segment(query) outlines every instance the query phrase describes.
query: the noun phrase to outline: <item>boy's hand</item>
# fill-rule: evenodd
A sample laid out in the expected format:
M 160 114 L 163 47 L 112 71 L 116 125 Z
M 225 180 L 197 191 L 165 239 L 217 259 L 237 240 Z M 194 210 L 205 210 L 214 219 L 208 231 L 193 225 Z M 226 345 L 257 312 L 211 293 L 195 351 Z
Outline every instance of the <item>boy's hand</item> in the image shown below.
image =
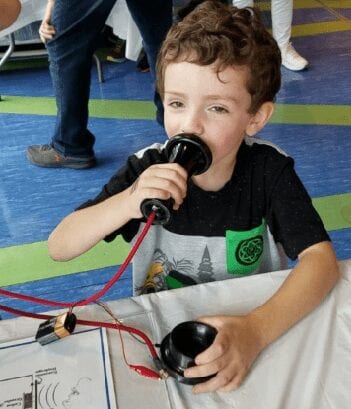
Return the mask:
M 255 359 L 263 348 L 262 342 L 258 330 L 248 316 L 214 316 L 212 317 L 204 317 L 198 320 L 216 328 L 218 333 L 212 345 L 203 352 L 198 355 L 195 360 L 196 366 L 186 369 L 183 374 L 187 377 L 198 377 L 207 376 L 215 373 L 217 375 L 206 382 L 198 384 L 193 387 L 193 392 L 197 393 L 212 392 L 217 391 L 226 392 L 237 389 L 241 384 L 248 373 Z
M 144 199 L 157 199 L 166 200 L 173 197 L 174 203 L 173 209 L 177 210 L 182 203 L 186 195 L 187 187 L 187 171 L 177 163 L 166 163 L 153 165 L 146 169 L 139 177 L 129 189 L 130 197 L 130 203 L 136 218 L 142 217 L 140 206 Z

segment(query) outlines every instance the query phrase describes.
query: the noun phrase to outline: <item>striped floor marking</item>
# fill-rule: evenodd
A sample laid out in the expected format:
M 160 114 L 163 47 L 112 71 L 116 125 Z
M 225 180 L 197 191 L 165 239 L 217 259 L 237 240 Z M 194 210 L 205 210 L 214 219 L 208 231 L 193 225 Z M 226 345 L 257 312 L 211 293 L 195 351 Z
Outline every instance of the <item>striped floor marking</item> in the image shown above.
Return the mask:
M 89 103 L 89 117 L 117 119 L 147 119 L 154 120 L 155 116 L 155 105 L 150 101 L 106 100 L 108 99 L 101 100 L 91 99 Z M 45 115 L 56 116 L 56 105 L 54 97 L 44 97 L 10 96 L 3 95 L 1 104 L 0 105 L 0 113 L 15 114 Z
M 332 0 L 294 0 L 294 9 L 309 9 L 320 8 L 341 9 L 345 8 L 346 9 L 351 8 L 351 4 L 350 0 L 336 0 L 338 1 Z M 270 10 L 271 6 L 271 1 L 263 1 L 258 3 L 260 9 L 266 11 Z
M 293 124 L 316 125 L 328 125 L 351 126 L 351 105 L 331 105 L 305 104 L 307 105 L 299 104 L 276 104 L 275 112 L 271 120 L 272 123 Z
M 276 104 L 276 110 L 271 121 L 275 123 L 317 125 L 330 125 L 351 126 L 351 107 L 350 105 L 286 104 Z M 155 116 L 155 105 L 150 101 L 103 100 L 90 100 L 89 109 L 90 117 L 116 119 L 129 119 L 154 120 Z M 26 115 L 24 114 L 37 115 L 43 115 L 56 116 L 56 107 L 54 98 L 38 97 L 3 96 L 3 101 L 0 105 L 0 113 Z
M 296 37 L 307 36 L 330 33 L 337 32 L 347 31 L 351 29 L 351 21 L 344 16 L 338 11 L 341 9 L 347 9 L 351 8 L 351 0 L 339 0 L 336 5 L 335 0 L 294 0 L 294 9 L 310 9 L 323 8 L 330 12 L 329 13 L 335 17 L 336 21 L 319 22 L 300 24 L 294 24 L 292 27 L 292 37 Z M 271 1 L 267 2 L 259 2 L 258 7 L 263 11 L 270 11 L 271 7 Z
M 126 257 L 130 247 L 122 238 L 118 237 L 111 245 L 104 242 L 98 243 L 93 249 L 71 261 L 65 262 L 55 262 L 48 256 L 47 241 L 42 241 L 28 244 L 6 247 L 0 249 L 0 262 L 2 273 L 0 277 L 0 287 L 9 285 L 65 275 L 83 271 L 87 271 L 122 264 Z
M 313 23 L 294 25 L 292 28 L 292 37 L 310 36 L 313 35 L 324 34 L 338 32 L 347 31 L 351 30 L 351 22 L 347 20 L 340 21 L 320 22 Z

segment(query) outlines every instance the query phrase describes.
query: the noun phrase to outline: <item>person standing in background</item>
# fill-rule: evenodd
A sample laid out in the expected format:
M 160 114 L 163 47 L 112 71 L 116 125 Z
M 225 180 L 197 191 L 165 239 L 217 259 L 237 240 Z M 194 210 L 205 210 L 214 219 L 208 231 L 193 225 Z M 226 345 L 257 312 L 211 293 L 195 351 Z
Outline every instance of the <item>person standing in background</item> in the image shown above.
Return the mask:
M 116 0 L 48 0 L 46 11 L 39 32 L 41 38 L 46 44 L 49 56 L 50 71 L 56 99 L 57 109 L 56 127 L 50 144 L 28 146 L 27 157 L 35 165 L 45 167 L 83 169 L 95 166 L 96 160 L 93 148 L 95 140 L 94 135 L 87 129 L 88 119 L 88 105 L 90 94 L 90 84 L 93 55 L 96 48 L 98 37 Z M 155 80 L 155 67 L 158 50 L 172 23 L 172 0 L 155 0 L 148 2 L 141 0 L 126 0 L 130 12 L 142 36 L 144 49 L 147 55 L 153 80 Z M 163 107 L 160 97 L 155 93 L 155 102 L 157 109 L 156 120 L 163 125 Z
M 272 31 L 272 35 L 277 42 L 281 52 L 282 58 L 282 65 L 286 68 L 293 71 L 300 71 L 305 69 L 308 65 L 308 61 L 297 52 L 290 41 L 291 35 L 291 29 L 293 14 L 293 0 L 271 0 Z M 251 0 L 232 0 L 233 5 L 239 8 L 248 7 L 253 7 L 255 1 Z

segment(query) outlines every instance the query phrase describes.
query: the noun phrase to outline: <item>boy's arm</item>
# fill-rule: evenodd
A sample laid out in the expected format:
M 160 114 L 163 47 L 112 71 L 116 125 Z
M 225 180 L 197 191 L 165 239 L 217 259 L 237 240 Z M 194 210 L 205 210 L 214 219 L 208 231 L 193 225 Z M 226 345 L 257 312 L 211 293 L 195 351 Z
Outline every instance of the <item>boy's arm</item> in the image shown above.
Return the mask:
M 87 251 L 108 235 L 120 228 L 132 219 L 140 219 L 142 215 L 140 209 L 140 205 L 144 199 L 150 198 L 167 199 L 171 197 L 174 199 L 174 209 L 179 208 L 186 194 L 187 184 L 187 173 L 178 163 L 166 163 L 153 165 L 147 168 L 132 185 L 123 191 L 112 196 L 99 203 L 74 212 L 61 221 L 48 238 L 49 255 L 56 261 L 67 261 Z
M 129 221 L 132 217 L 131 209 L 128 205 L 128 201 L 126 197 L 129 193 L 130 188 L 120 193 L 114 195 L 100 203 L 74 212 L 63 219 L 50 235 L 48 239 L 49 256 L 56 261 L 66 261 L 74 258 L 87 251 L 108 235 Z
M 250 317 L 254 324 L 260 331 L 261 338 L 265 347 L 285 332 L 298 321 L 309 313 L 318 306 L 330 290 L 334 287 L 340 276 L 340 274 L 334 251 L 330 242 L 325 241 L 314 245 L 304 250 L 299 256 L 298 262 L 278 291 L 263 305 L 251 312 Z
M 195 393 L 218 391 L 228 391 L 238 388 L 248 373 L 253 362 L 261 351 L 319 305 L 328 292 L 334 287 L 340 275 L 334 251 L 330 242 L 321 242 L 306 249 L 299 256 L 299 260 L 296 266 L 291 272 L 283 284 L 267 302 L 255 309 L 245 316 L 231 316 L 205 317 L 200 320 L 218 328 L 218 334 L 213 345 L 196 358 L 196 366 L 185 371 L 185 376 L 203 376 L 214 373 L 218 375 L 205 383 L 196 385 L 193 389 Z

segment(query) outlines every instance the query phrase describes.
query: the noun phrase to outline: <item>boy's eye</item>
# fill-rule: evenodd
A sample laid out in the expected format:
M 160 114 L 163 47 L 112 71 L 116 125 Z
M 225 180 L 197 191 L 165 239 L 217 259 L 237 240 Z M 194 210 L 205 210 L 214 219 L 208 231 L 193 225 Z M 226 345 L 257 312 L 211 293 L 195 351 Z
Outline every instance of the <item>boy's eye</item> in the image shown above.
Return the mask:
M 178 101 L 172 101 L 168 103 L 168 105 L 174 108 L 180 108 L 184 107 L 184 104 L 182 102 Z
M 228 109 L 225 108 L 221 106 L 212 106 L 210 109 L 210 110 L 215 112 L 218 113 L 227 113 L 229 112 Z

